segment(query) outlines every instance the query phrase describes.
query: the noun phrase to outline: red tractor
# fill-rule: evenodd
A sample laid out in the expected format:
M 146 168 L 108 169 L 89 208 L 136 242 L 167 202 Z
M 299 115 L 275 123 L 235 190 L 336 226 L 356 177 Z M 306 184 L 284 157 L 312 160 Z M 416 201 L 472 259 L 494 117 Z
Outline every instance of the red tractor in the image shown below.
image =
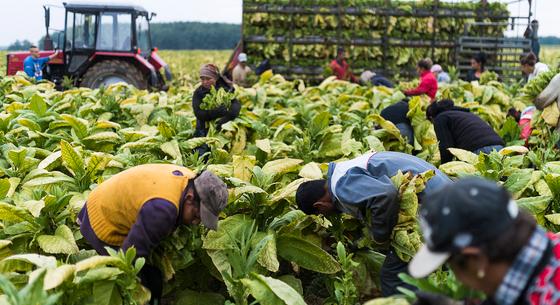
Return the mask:
M 39 52 L 41 57 L 48 56 L 54 53 L 53 44 L 62 51 L 44 67 L 43 75 L 60 87 L 65 76 L 71 78 L 75 85 L 86 87 L 95 88 L 121 82 L 129 83 L 141 89 L 164 90 L 168 88 L 165 83 L 171 79 L 171 73 L 169 67 L 157 54 L 157 48 L 152 48 L 149 26 L 149 22 L 155 14 L 151 14 L 142 7 L 130 5 L 64 3 L 65 13 L 65 29 L 54 35 L 57 41 L 53 43 L 53 39 L 49 36 L 50 8 L 45 7 L 45 22 L 47 30 L 44 46 L 44 51 Z M 7 54 L 7 74 L 12 75 L 23 70 L 23 62 L 30 52 L 13 52 Z

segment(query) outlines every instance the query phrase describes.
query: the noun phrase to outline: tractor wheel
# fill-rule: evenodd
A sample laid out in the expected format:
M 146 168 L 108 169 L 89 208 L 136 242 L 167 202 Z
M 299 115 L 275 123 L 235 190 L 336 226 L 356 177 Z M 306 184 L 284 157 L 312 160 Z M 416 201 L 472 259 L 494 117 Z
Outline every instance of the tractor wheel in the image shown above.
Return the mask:
M 132 85 L 140 89 L 147 89 L 148 83 L 147 76 L 134 65 L 128 62 L 120 60 L 106 60 L 97 63 L 93 66 L 89 68 L 83 76 L 81 86 L 92 88 L 98 88 L 101 86 L 108 86 L 120 82 L 124 82 Z

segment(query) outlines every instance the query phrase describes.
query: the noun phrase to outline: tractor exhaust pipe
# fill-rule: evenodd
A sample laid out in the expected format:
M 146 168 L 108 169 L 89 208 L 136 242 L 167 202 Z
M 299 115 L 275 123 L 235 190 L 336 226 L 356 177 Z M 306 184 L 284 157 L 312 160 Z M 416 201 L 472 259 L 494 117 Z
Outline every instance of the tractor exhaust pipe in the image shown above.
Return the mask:
M 45 20 L 46 34 L 43 45 L 43 49 L 49 51 L 49 50 L 53 50 L 53 42 L 49 34 L 50 20 L 50 8 L 46 6 L 43 6 L 45 13 Z

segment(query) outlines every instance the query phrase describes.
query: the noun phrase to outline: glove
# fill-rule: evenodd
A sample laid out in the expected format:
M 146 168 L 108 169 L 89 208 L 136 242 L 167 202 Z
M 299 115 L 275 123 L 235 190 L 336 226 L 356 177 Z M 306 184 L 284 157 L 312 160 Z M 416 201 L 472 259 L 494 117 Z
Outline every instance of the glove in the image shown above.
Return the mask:
M 462 305 L 465 303 L 461 301 L 456 301 L 445 296 L 427 292 L 418 291 L 416 294 L 417 299 L 414 305 Z

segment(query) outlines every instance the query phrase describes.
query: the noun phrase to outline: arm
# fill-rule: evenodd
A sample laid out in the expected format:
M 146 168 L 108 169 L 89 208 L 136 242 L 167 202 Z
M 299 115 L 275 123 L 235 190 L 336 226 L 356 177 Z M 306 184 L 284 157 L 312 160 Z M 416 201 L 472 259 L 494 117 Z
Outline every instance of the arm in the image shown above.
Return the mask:
M 56 49 L 55 53 L 54 53 L 47 57 L 48 58 L 47 62 L 55 58 L 59 53 L 58 49 L 57 51 Z
M 335 61 L 337 60 L 333 60 L 330 65 L 331 68 L 334 74 L 337 78 L 338 79 L 342 80 L 345 76 L 345 72 L 341 66 Z
M 136 220 L 123 243 L 122 248 L 125 251 L 132 246 L 136 247 L 138 257 L 148 257 L 151 251 L 160 241 L 173 232 L 176 226 L 177 220 L 177 208 L 170 202 L 164 199 L 156 198 L 145 203 L 138 213 Z
M 200 106 L 202 102 L 205 95 L 205 94 L 201 92 L 200 92 L 198 88 L 194 93 L 193 96 L 193 101 L 192 103 L 193 107 L 193 111 L 197 119 L 201 120 L 202 121 L 211 121 L 221 117 L 224 115 L 223 110 L 220 109 L 206 110 L 201 109 Z
M 346 206 L 349 212 L 360 217 L 366 221 L 373 238 L 378 242 L 384 242 L 389 240 L 393 229 L 397 222 L 400 207 L 398 197 L 398 192 L 389 177 L 383 176 L 378 178 L 372 177 L 370 173 L 366 170 L 358 167 L 353 167 L 337 182 L 335 189 L 336 196 L 341 203 Z
M 453 156 L 448 150 L 448 148 L 454 147 L 454 142 L 450 127 L 448 124 L 448 117 L 440 115 L 435 118 L 434 123 L 434 127 L 437 138 L 439 142 L 439 147 L 441 160 L 441 164 L 443 164 L 452 161 Z
M 417 88 L 416 89 L 406 90 L 404 93 L 405 95 L 410 96 L 415 96 L 425 94 L 427 94 L 428 90 L 428 85 L 424 79 L 421 79 L 421 81 Z
M 534 103 L 537 109 L 542 110 L 551 104 L 556 101 L 560 94 L 560 73 L 555 76 L 552 79 L 545 89 L 539 94 Z

